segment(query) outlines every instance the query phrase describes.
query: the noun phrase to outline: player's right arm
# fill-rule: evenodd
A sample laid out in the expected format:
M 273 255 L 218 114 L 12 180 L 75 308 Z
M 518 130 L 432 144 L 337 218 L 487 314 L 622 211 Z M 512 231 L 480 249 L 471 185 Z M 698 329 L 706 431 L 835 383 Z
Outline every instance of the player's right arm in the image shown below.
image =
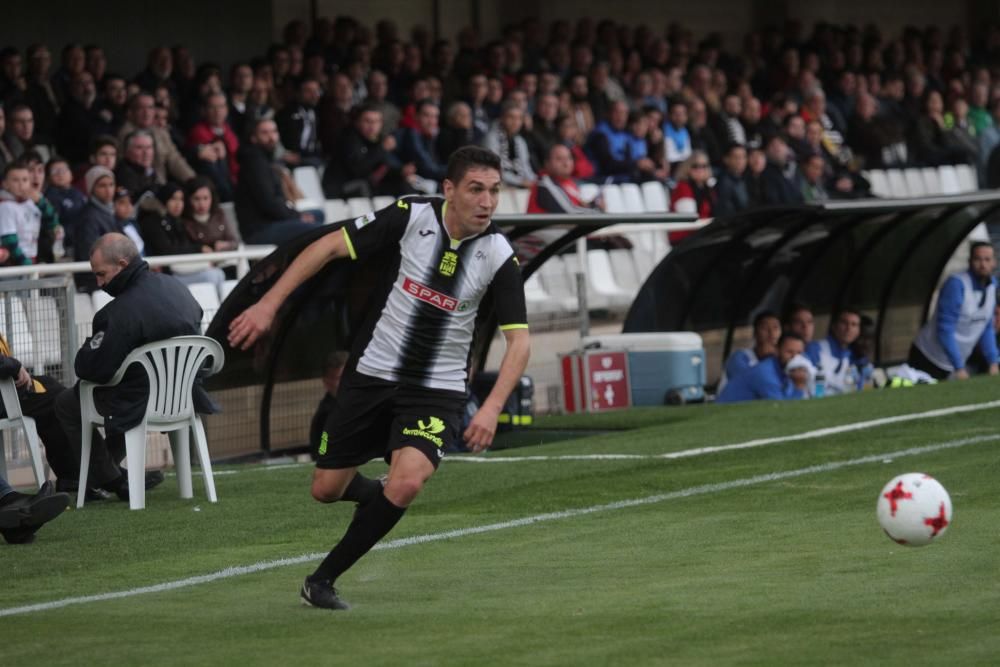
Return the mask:
M 313 276 L 330 261 L 341 258 L 353 257 L 350 241 L 344 228 L 327 234 L 308 245 L 296 258 L 271 289 L 256 303 L 231 321 L 229 328 L 228 341 L 231 347 L 245 350 L 250 348 L 260 337 L 268 331 L 279 307 L 296 288 Z

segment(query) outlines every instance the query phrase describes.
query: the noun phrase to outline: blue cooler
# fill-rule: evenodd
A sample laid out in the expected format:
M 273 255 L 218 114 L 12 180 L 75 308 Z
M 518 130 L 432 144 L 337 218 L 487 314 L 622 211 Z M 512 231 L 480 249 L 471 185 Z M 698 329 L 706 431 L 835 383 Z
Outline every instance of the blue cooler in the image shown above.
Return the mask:
M 582 340 L 582 348 L 587 349 L 596 348 L 627 351 L 631 398 L 633 406 L 645 406 L 704 401 L 704 386 L 706 381 L 705 356 L 701 336 L 692 332 L 657 332 L 651 333 L 614 334 L 587 337 Z

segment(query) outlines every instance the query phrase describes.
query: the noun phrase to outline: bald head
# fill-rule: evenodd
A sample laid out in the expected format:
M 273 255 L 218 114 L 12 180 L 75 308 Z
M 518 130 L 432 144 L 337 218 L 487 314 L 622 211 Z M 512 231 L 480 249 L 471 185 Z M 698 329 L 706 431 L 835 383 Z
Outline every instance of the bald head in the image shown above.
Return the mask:
M 101 236 L 92 246 L 90 255 L 93 260 L 95 254 L 100 253 L 100 258 L 108 262 L 117 263 L 122 260 L 127 264 L 139 256 L 138 248 L 132 240 L 124 234 L 112 232 Z

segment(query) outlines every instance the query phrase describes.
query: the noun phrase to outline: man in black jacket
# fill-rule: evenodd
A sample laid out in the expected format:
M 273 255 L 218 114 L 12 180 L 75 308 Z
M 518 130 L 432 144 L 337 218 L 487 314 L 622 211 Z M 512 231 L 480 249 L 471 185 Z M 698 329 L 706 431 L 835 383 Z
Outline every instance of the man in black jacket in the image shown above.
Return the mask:
M 256 120 L 251 129 L 250 141 L 239 149 L 240 177 L 235 196 L 235 207 L 242 237 L 248 244 L 280 244 L 314 228 L 315 217 L 308 213 L 299 214 L 285 195 L 274 154 L 279 142 L 277 126 L 272 119 Z
M 90 255 L 90 262 L 99 287 L 116 298 L 94 315 L 93 334 L 84 342 L 75 359 L 75 372 L 80 379 L 103 384 L 112 378 L 128 354 L 141 345 L 177 336 L 200 334 L 202 310 L 185 286 L 174 277 L 150 271 L 133 242 L 122 233 L 108 233 L 95 243 Z M 125 454 L 124 433 L 142 422 L 148 399 L 148 382 L 144 369 L 134 364 L 117 386 L 95 390 L 94 399 L 98 411 L 105 419 L 106 442 L 93 438 L 88 485 L 116 492 L 122 500 L 128 498 L 128 485 L 119 465 Z M 56 413 L 79 458 L 80 439 L 81 419 L 78 383 L 72 391 L 63 392 L 56 400 Z M 204 413 L 209 400 L 197 384 L 194 397 L 196 409 Z M 163 478 L 147 476 L 147 488 Z
M 416 167 L 412 163 L 404 165 L 392 152 L 397 145 L 392 135 L 382 136 L 383 122 L 382 113 L 376 107 L 364 105 L 357 109 L 352 127 L 343 136 L 343 140 L 339 143 L 336 159 L 332 161 L 327 170 L 325 187 L 344 196 L 366 196 L 381 195 L 396 196 L 415 193 L 408 181 L 416 172 Z
M 319 82 L 311 78 L 304 78 L 299 83 L 296 104 L 288 105 L 279 112 L 275 118 L 282 144 L 288 149 L 285 158 L 289 163 L 303 165 L 322 166 L 325 162 L 320 143 L 316 109 L 322 94 Z

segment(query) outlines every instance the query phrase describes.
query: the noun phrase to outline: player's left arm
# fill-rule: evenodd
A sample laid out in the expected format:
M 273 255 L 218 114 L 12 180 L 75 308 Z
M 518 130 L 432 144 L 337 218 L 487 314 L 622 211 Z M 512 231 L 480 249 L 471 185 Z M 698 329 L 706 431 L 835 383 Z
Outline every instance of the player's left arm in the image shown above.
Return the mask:
M 507 348 L 502 360 L 497 379 L 491 391 L 475 414 L 463 435 L 468 446 L 475 452 L 483 451 L 491 445 L 496 431 L 498 417 L 511 393 L 521 380 L 530 355 L 530 341 L 523 287 L 518 262 L 511 254 L 497 271 L 491 285 L 499 326 L 505 338 Z
M 497 379 L 491 391 L 481 405 L 463 435 L 466 442 L 473 452 L 483 451 L 491 445 L 497 428 L 498 418 L 510 394 L 520 381 L 530 357 L 530 342 L 529 331 L 526 327 L 503 330 L 507 348 L 502 359 Z

